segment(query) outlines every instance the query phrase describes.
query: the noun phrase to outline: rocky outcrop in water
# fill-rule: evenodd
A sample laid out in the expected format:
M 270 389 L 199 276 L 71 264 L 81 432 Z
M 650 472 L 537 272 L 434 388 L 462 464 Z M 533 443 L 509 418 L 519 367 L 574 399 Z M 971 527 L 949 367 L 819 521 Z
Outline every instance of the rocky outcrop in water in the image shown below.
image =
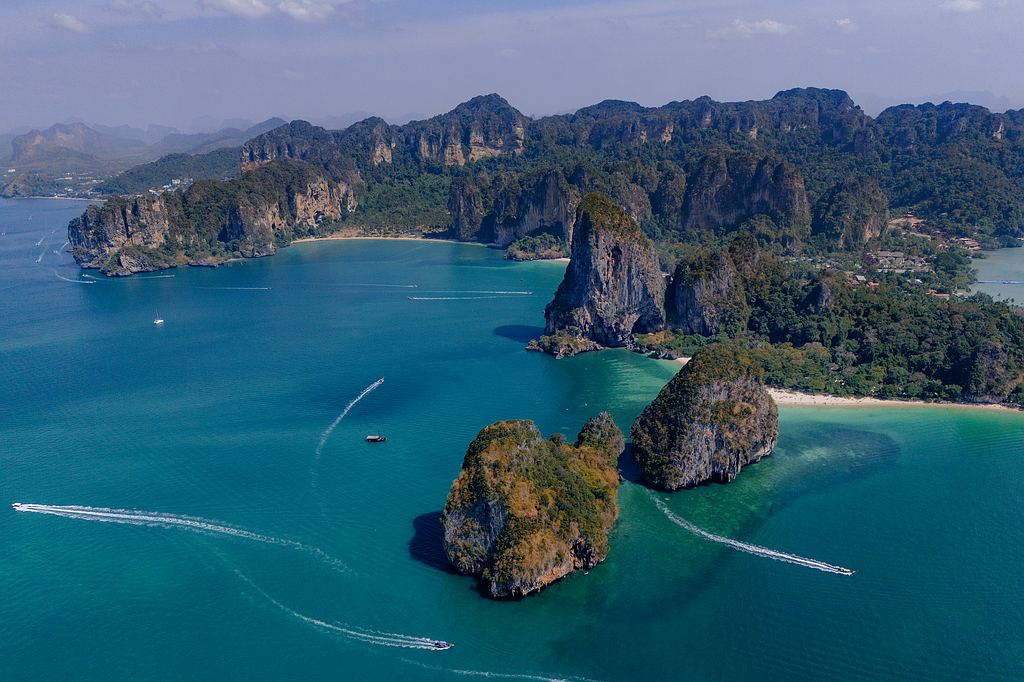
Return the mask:
M 763 371 L 744 350 L 733 344 L 716 344 L 700 349 L 639 416 L 632 428 L 633 454 L 647 483 L 657 488 L 672 491 L 709 482 L 728 482 L 734 479 L 744 466 L 770 454 L 778 438 L 778 408 L 763 384 Z
M 68 236 L 75 260 L 85 268 L 105 268 L 113 274 L 127 274 L 145 269 L 146 262 L 139 262 L 135 252 L 159 248 L 164 244 L 171 229 L 167 208 L 160 199 L 122 199 L 118 198 L 97 206 L 89 206 L 81 217 L 74 219 L 69 226 Z
M 496 422 L 482 429 L 467 450 L 460 474 L 453 484 L 442 516 L 444 552 L 457 571 L 478 577 L 486 594 L 493 598 L 520 598 L 537 591 L 577 569 L 592 568 L 605 559 L 608 551 L 608 534 L 618 514 L 617 497 L 618 482 L 617 460 L 624 447 L 624 437 L 607 413 L 603 413 L 586 423 L 573 445 L 557 436 L 546 440 L 529 420 Z
M 99 206 L 91 206 L 79 217 L 69 223 L 68 236 L 76 262 L 84 267 L 101 269 L 107 275 L 123 275 L 186 264 L 210 265 L 234 257 L 257 257 L 273 254 L 281 246 L 323 224 L 337 220 L 356 206 L 354 188 L 343 180 L 330 180 L 304 161 L 287 161 L 251 170 L 234 183 L 211 181 L 198 182 L 183 190 L 154 197 L 114 198 Z
M 665 326 L 664 307 L 665 283 L 652 242 L 628 215 L 608 197 L 594 193 L 584 198 L 579 206 L 569 265 L 553 300 L 545 309 L 546 320 L 544 349 L 557 355 L 566 354 L 565 343 L 552 344 L 559 335 L 580 339 L 585 347 L 632 347 L 635 343 L 634 334 L 657 331 Z

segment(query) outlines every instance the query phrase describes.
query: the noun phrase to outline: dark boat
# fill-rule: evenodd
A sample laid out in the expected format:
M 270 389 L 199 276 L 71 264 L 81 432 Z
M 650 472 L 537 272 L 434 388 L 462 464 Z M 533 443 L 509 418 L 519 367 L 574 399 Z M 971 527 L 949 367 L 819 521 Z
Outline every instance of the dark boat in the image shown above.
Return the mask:
M 386 441 L 386 437 L 383 435 L 367 435 L 365 440 L 370 443 L 381 443 Z
M 452 648 L 453 644 L 443 641 L 434 641 L 433 645 L 435 649 L 444 650 Z

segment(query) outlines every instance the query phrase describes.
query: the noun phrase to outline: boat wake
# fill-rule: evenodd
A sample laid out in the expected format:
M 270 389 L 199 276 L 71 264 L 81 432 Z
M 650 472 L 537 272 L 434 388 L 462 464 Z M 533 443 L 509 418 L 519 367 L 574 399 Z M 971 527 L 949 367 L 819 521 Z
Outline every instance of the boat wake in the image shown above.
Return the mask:
M 315 451 L 317 458 L 320 456 L 325 445 L 333 432 L 338 425 L 355 405 L 384 382 L 383 377 L 368 386 L 356 397 L 350 401 L 329 426 L 323 432 L 320 437 L 319 442 Z
M 413 660 L 402 658 L 403 662 L 423 668 L 452 675 L 478 677 L 489 679 L 507 679 L 530 680 L 541 682 L 599 682 L 590 678 L 575 676 L 559 676 L 531 673 L 502 673 L 463 669 L 455 669 L 436 666 Z
M 309 546 L 297 541 L 279 538 L 227 525 L 221 522 L 203 518 L 158 512 L 100 507 L 78 506 L 63 506 L 23 503 L 16 502 L 11 506 L 17 511 L 51 515 L 74 519 L 130 525 L 170 528 L 179 528 L 205 534 L 216 534 L 240 538 L 261 543 L 294 549 L 319 559 L 337 571 L 344 572 L 350 570 L 344 563 L 318 548 Z
M 418 288 L 419 284 L 397 284 L 375 283 L 343 283 L 335 283 L 333 286 L 344 287 L 366 287 L 389 288 Z
M 844 575 L 853 575 L 855 571 L 848 568 L 833 565 L 813 559 L 803 557 L 743 542 L 708 532 L 695 525 L 671 511 L 663 501 L 651 494 L 651 498 L 658 507 L 672 522 L 690 532 L 710 541 L 725 545 L 737 550 L 753 555 L 802 566 L 829 573 Z
M 484 296 L 472 296 L 450 297 L 425 297 L 409 296 L 408 300 L 419 300 L 423 301 L 436 300 L 448 301 L 457 300 L 474 300 L 497 299 L 513 298 L 516 296 L 510 295 L 488 295 Z
M 447 294 L 478 294 L 501 295 L 505 295 L 526 296 L 533 295 L 534 291 L 490 290 L 441 290 L 431 291 L 425 290 L 424 293 Z
M 196 289 L 229 291 L 267 291 L 271 290 L 271 287 L 228 287 L 206 286 L 197 286 Z
M 300 621 L 322 630 L 339 635 L 357 642 L 379 646 L 438 651 L 450 649 L 453 645 L 449 642 L 423 637 L 364 629 L 337 622 L 330 622 L 302 614 L 276 600 L 256 585 L 252 580 L 236 569 L 235 573 L 255 591 L 280 610 Z
M 55 276 L 59 279 L 68 282 L 79 284 L 95 284 L 96 282 L 95 280 L 87 281 L 71 279 L 63 276 L 58 273 L 54 271 Z

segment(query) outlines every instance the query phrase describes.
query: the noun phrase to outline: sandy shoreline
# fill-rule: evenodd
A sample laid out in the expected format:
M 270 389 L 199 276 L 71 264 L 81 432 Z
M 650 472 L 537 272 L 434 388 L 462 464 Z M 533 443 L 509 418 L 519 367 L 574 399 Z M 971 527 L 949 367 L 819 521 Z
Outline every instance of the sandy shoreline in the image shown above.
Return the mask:
M 1013 412 L 1022 412 L 1019 409 L 1005 405 L 985 403 L 984 404 L 970 403 L 930 402 L 915 400 L 884 399 L 869 397 L 842 397 L 823 394 L 810 394 L 782 389 L 770 388 L 769 392 L 778 404 L 794 406 L 833 407 L 913 407 L 981 410 Z
M 463 244 L 477 246 L 489 246 L 479 242 L 473 242 L 442 238 L 430 238 L 423 236 L 410 235 L 404 236 L 372 236 L 340 234 L 320 237 L 305 237 L 292 240 L 291 244 L 306 243 L 322 241 L 349 240 L 371 240 L 394 241 L 416 241 Z
M 882 399 L 871 397 L 845 397 L 826 394 L 814 394 L 778 388 L 767 389 L 777 404 L 789 406 L 822 407 L 914 407 L 981 410 L 1015 412 L 1021 413 L 1020 409 L 1004 405 L 987 403 L 982 404 L 974 403 L 931 402 L 917 400 Z M 687 357 L 675 358 L 674 362 L 684 365 L 691 359 Z

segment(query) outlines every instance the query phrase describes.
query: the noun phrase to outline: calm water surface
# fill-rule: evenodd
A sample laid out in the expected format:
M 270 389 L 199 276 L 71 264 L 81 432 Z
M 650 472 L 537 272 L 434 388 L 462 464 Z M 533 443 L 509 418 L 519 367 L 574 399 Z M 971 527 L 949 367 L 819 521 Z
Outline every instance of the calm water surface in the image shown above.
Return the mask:
M 626 482 L 609 561 L 519 603 L 481 599 L 471 579 L 449 573 L 439 548 L 438 514 L 470 440 L 485 423 L 504 418 L 534 418 L 544 431 L 573 435 L 589 416 L 609 408 L 624 429 L 677 368 L 624 352 L 605 352 L 562 361 L 524 351 L 563 272 L 557 263 L 512 264 L 482 247 L 437 243 L 349 241 L 296 245 L 272 258 L 114 280 L 86 278 L 62 250 L 65 223 L 82 209 L 80 202 L 0 201 L 0 678 L 15 680 L 438 680 L 451 679 L 734 680 L 1019 679 L 1024 676 L 1024 519 L 1020 513 L 1024 471 L 1024 417 L 1016 414 L 944 409 L 783 409 L 780 448 L 729 486 L 710 486 L 669 496 L 672 510 L 711 531 L 856 569 L 849 578 L 742 554 L 689 535 L 661 514 L 643 488 Z M 175 515 L 169 523 L 115 523 L 15 512 L 12 502 L 158 512 Z M 315 454 L 325 431 L 353 398 L 381 376 L 385 382 L 352 407 Z M 454 642 L 450 651 L 419 650 L 413 636 Z M 380 431 L 389 437 L 384 445 L 366 445 L 364 435 Z

